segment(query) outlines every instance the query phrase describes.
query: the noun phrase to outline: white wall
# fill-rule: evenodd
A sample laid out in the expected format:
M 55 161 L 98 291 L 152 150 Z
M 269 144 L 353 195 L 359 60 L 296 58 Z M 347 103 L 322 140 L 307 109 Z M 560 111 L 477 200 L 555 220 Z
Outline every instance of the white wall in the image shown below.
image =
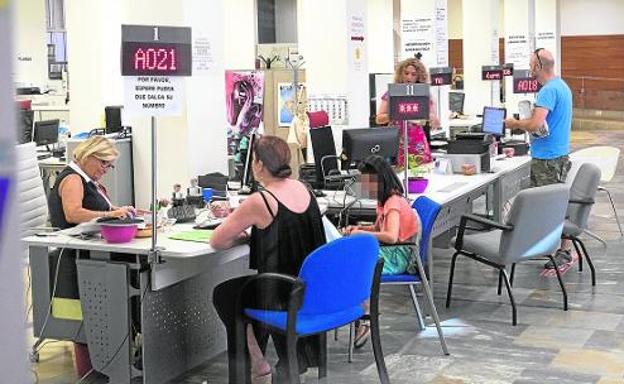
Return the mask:
M 462 30 L 463 26 L 462 21 L 462 0 L 448 0 L 447 4 L 448 8 L 448 39 L 462 39 Z
M 257 40 L 256 36 L 257 27 L 256 8 L 254 0 L 224 0 L 224 25 L 225 47 L 224 57 L 225 61 L 225 69 L 253 69 L 255 66 L 255 48 Z M 177 4 L 177 2 L 169 2 Z
M 368 31 L 367 35 L 368 41 L 368 68 L 370 73 L 392 73 L 394 69 L 393 12 L 393 0 L 368 0 Z
M 29 83 L 39 86 L 44 86 L 47 82 L 47 53 L 46 22 L 45 4 L 44 0 L 20 0 L 12 2 L 15 4 L 13 30 L 14 32 L 13 39 L 15 50 L 11 55 L 14 60 L 14 81 L 18 82 Z
M 561 32 L 562 36 L 582 35 L 595 35 L 624 34 L 624 1 L 620 0 L 594 0 L 590 1 L 582 0 L 561 0 Z

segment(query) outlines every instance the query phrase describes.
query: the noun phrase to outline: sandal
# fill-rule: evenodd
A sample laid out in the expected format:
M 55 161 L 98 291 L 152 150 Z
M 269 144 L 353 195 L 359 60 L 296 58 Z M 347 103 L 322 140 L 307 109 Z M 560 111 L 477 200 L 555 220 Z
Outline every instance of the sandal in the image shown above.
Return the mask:
M 251 384 L 271 384 L 272 382 L 272 371 L 268 371 L 267 373 L 260 375 L 258 375 L 252 374 L 251 379 Z
M 356 324 L 356 330 L 355 334 L 356 334 L 354 341 L 354 348 L 357 349 L 362 348 L 366 343 L 370 335 L 370 315 L 367 314 L 362 316 Z

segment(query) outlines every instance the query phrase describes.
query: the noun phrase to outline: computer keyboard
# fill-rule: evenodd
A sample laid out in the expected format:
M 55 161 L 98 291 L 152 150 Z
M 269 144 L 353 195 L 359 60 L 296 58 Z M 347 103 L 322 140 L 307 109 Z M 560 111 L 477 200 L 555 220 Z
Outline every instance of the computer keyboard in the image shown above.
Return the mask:
M 172 219 L 176 219 L 176 223 L 183 223 L 193 221 L 195 220 L 196 216 L 194 207 L 190 205 L 184 205 L 180 206 L 175 206 L 170 208 L 167 213 L 167 216 Z
M 50 153 L 42 153 L 37 155 L 37 160 L 42 160 L 47 159 L 52 157 L 52 154 Z

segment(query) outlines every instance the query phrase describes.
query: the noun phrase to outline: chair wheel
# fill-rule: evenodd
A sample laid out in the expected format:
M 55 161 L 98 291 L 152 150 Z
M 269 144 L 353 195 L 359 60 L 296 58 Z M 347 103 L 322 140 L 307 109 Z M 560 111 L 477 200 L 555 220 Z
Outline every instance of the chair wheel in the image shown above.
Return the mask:
M 40 355 L 39 352 L 32 352 L 30 353 L 29 354 L 29 358 L 30 362 L 34 363 L 38 363 L 40 359 Z

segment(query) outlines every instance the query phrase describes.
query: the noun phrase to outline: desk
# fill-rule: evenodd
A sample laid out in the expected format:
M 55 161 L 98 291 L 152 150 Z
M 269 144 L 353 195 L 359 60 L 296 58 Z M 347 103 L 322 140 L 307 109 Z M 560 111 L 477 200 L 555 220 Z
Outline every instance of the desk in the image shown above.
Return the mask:
M 473 201 L 482 195 L 492 193 L 491 203 L 494 219 L 501 222 L 503 217 L 505 203 L 512 198 L 521 190 L 529 186 L 530 182 L 530 156 L 519 156 L 500 160 L 491 160 L 492 173 L 484 173 L 470 176 L 458 175 L 443 175 L 433 174 L 429 175 L 429 183 L 425 194 L 410 194 L 408 198 L 412 201 L 422 195 L 427 196 L 442 206 L 432 230 L 431 240 L 458 226 L 462 215 L 471 211 Z M 328 206 L 329 212 L 339 212 L 349 205 L 353 204 L 349 211 L 356 214 L 373 215 L 376 204 L 376 200 L 362 199 L 358 204 L 353 196 L 345 196 L 344 191 L 325 191 L 326 196 L 318 199 Z M 432 281 L 433 261 L 431 257 L 428 262 L 429 274 L 429 281 Z
M 462 118 L 449 119 L 449 138 L 454 139 L 456 132 L 464 132 L 469 130 L 472 126 L 477 125 L 482 123 L 482 118 L 478 118 L 473 116 L 466 116 Z
M 224 351 L 226 337 L 212 304 L 212 290 L 219 282 L 253 272 L 248 269 L 248 245 L 242 245 L 223 251 L 215 251 L 208 244 L 171 240 L 165 237 L 179 231 L 190 230 L 191 223 L 173 226 L 169 233 L 158 235 L 163 263 L 155 265 L 147 262 L 152 239 L 137 239 L 127 244 L 109 244 L 102 240 L 82 240 L 61 235 L 42 237 L 31 236 L 23 240 L 29 247 L 32 273 L 33 317 L 34 335 L 43 338 L 73 339 L 82 342 L 87 341 L 94 369 L 107 375 L 112 383 L 130 383 L 134 378 L 145 384 L 165 383 Z M 83 322 L 58 319 L 50 316 L 46 328 L 42 329 L 50 304 L 52 287 L 48 251 L 52 247 L 84 250 L 87 256 L 81 255 L 77 262 Z M 134 325 L 131 319 L 139 319 L 142 338 L 142 370 L 133 366 L 135 343 L 131 336 Z
M 45 120 L 56 119 L 63 120 L 69 123 L 69 114 L 70 110 L 68 106 L 64 106 L 33 105 L 32 110 L 39 116 L 34 121 L 42 121 L 44 112 L 47 115 Z

